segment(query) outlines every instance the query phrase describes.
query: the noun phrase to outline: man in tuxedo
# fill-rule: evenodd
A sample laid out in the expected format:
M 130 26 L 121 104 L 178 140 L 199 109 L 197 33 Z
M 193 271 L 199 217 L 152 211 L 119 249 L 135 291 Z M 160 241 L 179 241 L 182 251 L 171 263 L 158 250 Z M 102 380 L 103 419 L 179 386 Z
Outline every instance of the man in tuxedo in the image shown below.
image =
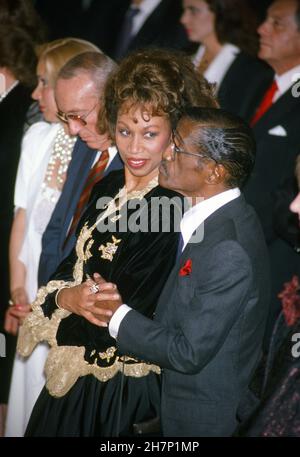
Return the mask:
M 108 76 L 115 67 L 114 62 L 106 55 L 95 52 L 87 52 L 79 55 L 70 60 L 61 70 L 58 76 L 55 88 L 55 95 L 58 108 L 58 117 L 67 124 L 69 132 L 73 135 L 78 135 L 78 139 L 75 145 L 62 193 L 53 213 L 42 239 L 42 251 L 39 266 L 39 286 L 47 283 L 51 275 L 56 269 L 60 262 L 71 252 L 76 240 L 75 235 L 76 227 L 88 201 L 88 198 L 94 184 L 103 176 L 113 170 L 123 166 L 115 147 L 109 147 L 110 143 L 105 135 L 99 135 L 97 128 L 97 122 L 105 83 Z M 104 155 L 106 155 L 106 160 L 102 162 Z
M 116 340 L 121 353 L 157 364 L 162 368 L 162 398 L 161 411 L 162 431 L 165 436 L 230 436 L 246 411 L 246 402 L 250 397 L 248 385 L 260 357 L 269 297 L 268 257 L 262 229 L 254 211 L 245 201 L 238 189 L 251 171 L 254 162 L 255 146 L 251 131 L 242 120 L 222 110 L 191 108 L 180 121 L 172 148 L 164 154 L 160 169 L 159 182 L 162 186 L 173 189 L 190 198 L 193 206 L 185 213 L 181 223 L 182 242 L 180 246 L 178 258 L 159 299 L 153 320 L 146 318 L 123 303 L 115 285 L 106 282 L 95 273 L 94 278 L 100 288 L 97 298 L 98 304 L 91 309 L 100 326 L 113 315 L 109 324 L 109 332 Z M 198 196 L 202 201 L 196 203 Z
M 149 46 L 177 48 L 185 47 L 188 41 L 186 34 L 179 20 L 182 11 L 181 0 L 103 0 L 93 2 L 90 8 L 90 14 L 88 22 L 88 29 L 85 36 L 90 40 L 96 43 L 102 49 L 115 59 L 120 59 L 126 55 L 130 51 Z M 99 28 L 99 20 L 101 25 Z
M 300 82 L 294 83 L 300 74 L 300 0 L 275 0 L 268 9 L 266 18 L 258 30 L 260 37 L 259 57 L 269 64 L 275 73 L 266 87 L 257 87 L 256 94 L 248 108 L 248 118 L 252 126 L 257 144 L 257 153 L 255 166 L 252 175 L 244 189 L 244 193 L 247 201 L 252 204 L 257 212 L 262 224 L 269 250 L 271 263 L 272 289 L 270 314 L 267 326 L 265 346 L 267 348 L 273 324 L 280 309 L 280 303 L 277 297 L 283 286 L 284 282 L 288 281 L 296 269 L 298 258 L 292 247 L 278 236 L 274 229 L 274 221 L 273 216 L 277 193 L 284 180 L 292 177 L 294 173 L 295 159 L 299 152 L 300 138 L 299 122 L 300 114 L 299 94 L 297 88 Z

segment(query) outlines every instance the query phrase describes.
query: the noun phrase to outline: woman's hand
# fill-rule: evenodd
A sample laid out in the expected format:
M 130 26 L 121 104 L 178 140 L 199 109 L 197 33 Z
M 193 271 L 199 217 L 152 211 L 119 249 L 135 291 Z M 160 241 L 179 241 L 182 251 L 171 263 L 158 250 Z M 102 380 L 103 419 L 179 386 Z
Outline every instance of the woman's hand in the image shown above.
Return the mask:
M 94 283 L 92 280 L 88 280 L 83 283 L 77 286 L 72 287 L 68 288 L 63 288 L 59 293 L 57 297 L 57 303 L 59 307 L 64 309 L 70 312 L 78 315 L 83 317 L 93 324 L 100 326 L 106 326 L 102 322 L 98 320 L 96 316 L 98 309 L 94 306 L 98 299 L 98 293 L 93 292 L 93 287 Z
M 30 303 L 29 305 L 28 301 L 28 297 L 26 291 L 24 287 L 18 287 L 12 291 L 11 295 L 11 299 L 14 304 L 8 308 L 5 315 L 4 328 L 6 332 L 11 334 L 16 335 L 18 331 L 18 327 L 22 324 L 24 320 L 31 311 Z
M 11 300 L 13 301 L 14 305 L 23 306 L 29 306 L 27 293 L 24 287 L 18 287 L 11 292 Z
M 4 324 L 4 330 L 8 333 L 13 335 L 17 335 L 19 326 L 19 321 L 12 313 L 12 306 L 10 306 L 6 311 L 5 315 Z

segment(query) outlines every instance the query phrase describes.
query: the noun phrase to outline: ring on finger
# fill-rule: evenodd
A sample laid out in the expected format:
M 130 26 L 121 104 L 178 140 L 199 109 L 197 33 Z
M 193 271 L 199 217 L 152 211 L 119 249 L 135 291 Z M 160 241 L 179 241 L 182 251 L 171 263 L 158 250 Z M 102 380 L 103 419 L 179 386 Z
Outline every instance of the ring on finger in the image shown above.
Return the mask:
M 90 292 L 95 294 L 99 292 L 100 292 L 100 288 L 99 285 L 95 284 L 94 284 L 89 288 Z

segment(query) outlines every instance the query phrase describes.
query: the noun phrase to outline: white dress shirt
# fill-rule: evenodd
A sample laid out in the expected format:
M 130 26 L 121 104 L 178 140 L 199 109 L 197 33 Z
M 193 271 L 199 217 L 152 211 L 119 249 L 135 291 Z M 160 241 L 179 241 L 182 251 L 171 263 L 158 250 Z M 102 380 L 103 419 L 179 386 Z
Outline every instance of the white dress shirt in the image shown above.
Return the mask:
M 299 65 L 286 72 L 281 75 L 275 75 L 275 79 L 277 83 L 278 89 L 275 93 L 273 97 L 273 102 L 276 102 L 279 98 L 281 96 L 292 87 L 292 85 L 298 80 L 296 79 L 300 79 L 300 65 Z
M 233 188 L 218 194 L 210 198 L 203 200 L 190 208 L 184 215 L 181 224 L 181 231 L 184 243 L 182 251 L 191 239 L 194 232 L 209 216 L 221 207 L 240 196 L 240 190 L 237 188 Z M 117 310 L 112 317 L 109 324 L 109 332 L 113 339 L 117 337 L 121 322 L 126 315 L 132 308 L 123 303 Z
M 117 152 L 117 148 L 114 146 L 108 148 L 109 158 L 108 162 L 106 166 L 106 170 L 108 168 L 118 151 Z M 97 151 L 97 153 L 95 157 L 94 161 L 91 166 L 91 169 L 99 159 L 102 152 L 103 151 Z
M 138 14 L 135 15 L 133 19 L 132 30 L 132 36 L 135 36 L 139 31 L 140 30 L 147 19 L 158 5 L 161 1 L 162 0 L 143 0 L 140 5 L 136 6 L 139 10 Z M 134 8 L 134 5 L 131 6 Z
M 216 84 L 217 89 L 218 89 L 223 79 L 229 68 L 235 59 L 240 50 L 236 45 L 228 43 L 223 45 L 220 51 L 217 55 L 213 60 L 204 73 L 204 77 L 211 83 Z M 202 59 L 205 52 L 205 46 L 200 45 L 193 59 L 193 62 L 196 67 L 199 65 Z

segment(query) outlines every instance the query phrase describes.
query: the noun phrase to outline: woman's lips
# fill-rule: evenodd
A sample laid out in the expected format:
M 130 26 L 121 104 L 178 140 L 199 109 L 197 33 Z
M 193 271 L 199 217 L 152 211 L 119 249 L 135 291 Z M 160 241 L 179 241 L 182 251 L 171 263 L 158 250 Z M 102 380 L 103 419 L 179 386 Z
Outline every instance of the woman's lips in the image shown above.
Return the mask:
M 141 168 L 146 164 L 147 160 L 148 159 L 127 159 L 127 162 L 130 167 L 136 169 Z

